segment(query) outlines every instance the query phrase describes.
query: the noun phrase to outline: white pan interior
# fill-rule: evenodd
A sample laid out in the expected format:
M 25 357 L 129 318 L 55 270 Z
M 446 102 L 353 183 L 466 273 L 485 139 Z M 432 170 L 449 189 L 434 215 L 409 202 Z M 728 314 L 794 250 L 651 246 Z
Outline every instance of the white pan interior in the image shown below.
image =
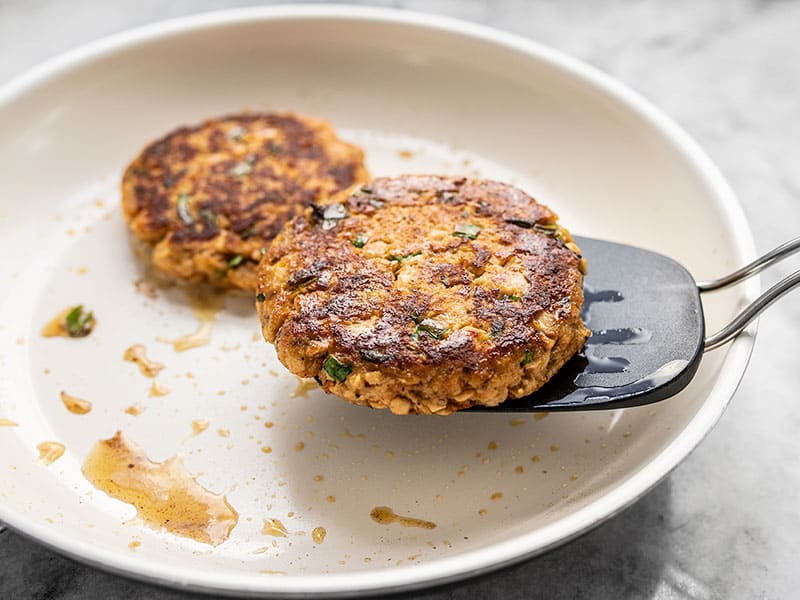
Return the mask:
M 0 92 L 0 254 L 0 280 L 5 282 L 0 308 L 0 416 L 19 425 L 0 429 L 0 519 L 64 551 L 114 570 L 189 587 L 245 592 L 338 592 L 403 587 L 460 577 L 546 549 L 590 527 L 644 493 L 684 457 L 713 425 L 736 388 L 753 344 L 750 335 L 704 357 L 698 376 L 680 396 L 650 407 L 544 417 L 477 414 L 414 418 L 357 408 L 317 391 L 291 398 L 299 382 L 278 363 L 272 348 L 261 340 L 250 298 L 229 297 L 213 328 L 211 344 L 179 354 L 159 340 L 188 333 L 197 326 L 183 293 L 173 288 L 151 299 L 134 289 L 142 268 L 132 253 L 119 207 L 118 181 L 122 170 L 144 144 L 177 126 L 240 110 L 296 110 L 329 119 L 345 138 L 363 146 L 373 175 L 427 172 L 479 175 L 518 184 L 555 209 L 573 233 L 636 244 L 673 256 L 700 279 L 724 274 L 752 257 L 752 239 L 738 206 L 715 169 L 679 130 L 638 98 L 578 63 L 516 38 L 457 22 L 379 10 L 295 7 L 252 10 L 189 18 L 112 38 L 49 64 Z M 228 542 L 213 547 L 149 528 L 135 519 L 135 509 L 92 488 L 80 471 L 90 446 L 120 429 L 158 461 L 177 454 L 205 487 L 225 495 L 241 517 Z M 99 327 L 86 340 L 43 339 L 38 331 L 60 309 L 80 302 L 95 310 Z M 157 380 L 172 391 L 164 397 L 148 397 L 150 382 L 121 357 L 124 349 L 137 342 L 167 367 Z M 755 282 L 705 304 L 710 331 L 722 324 L 755 292 Z M 380 525 L 369 518 L 376 505 L 438 524 L 431 530 Z M 94 403 L 91 414 L 67 413 L 58 396 L 61 389 Z M 39 463 L 36 445 L 58 440 L 67 452 L 49 467 Z M 260 533 L 265 517 L 280 518 L 290 535 L 280 539 Z M 208 430 L 193 437 L 192 420 L 208 419 Z M 138 402 L 147 409 L 136 417 L 123 411 Z M 316 526 L 328 530 L 323 543 L 311 539 Z

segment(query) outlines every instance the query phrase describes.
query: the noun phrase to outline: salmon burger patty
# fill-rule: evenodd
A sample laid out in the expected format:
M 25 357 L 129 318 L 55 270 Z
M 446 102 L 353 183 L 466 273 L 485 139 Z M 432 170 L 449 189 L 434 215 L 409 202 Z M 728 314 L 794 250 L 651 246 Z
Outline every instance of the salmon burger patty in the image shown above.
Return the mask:
M 329 196 L 368 178 L 362 150 L 339 139 L 329 124 L 321 120 L 292 114 L 267 113 L 235 115 L 209 120 L 198 126 L 180 128 L 147 146 L 125 171 L 122 182 L 122 202 L 123 212 L 136 241 L 136 245 L 158 270 L 170 278 L 195 282 L 206 281 L 218 287 L 255 289 L 256 267 L 267 245 L 288 220 L 310 203 L 323 201 Z
M 582 348 L 589 333 L 581 321 L 585 264 L 568 231 L 559 225 L 555 214 L 519 189 L 493 181 L 436 176 L 403 176 L 376 180 L 303 210 L 274 240 L 259 268 L 256 300 L 265 339 L 275 344 L 280 361 L 299 377 L 316 377 L 324 389 L 350 402 L 398 413 L 446 414 L 475 405 L 494 405 L 535 392 Z

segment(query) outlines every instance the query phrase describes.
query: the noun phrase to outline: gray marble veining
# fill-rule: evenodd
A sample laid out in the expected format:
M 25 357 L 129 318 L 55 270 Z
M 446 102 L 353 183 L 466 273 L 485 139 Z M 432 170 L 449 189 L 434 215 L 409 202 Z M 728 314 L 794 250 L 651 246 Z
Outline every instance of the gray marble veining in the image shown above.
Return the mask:
M 793 347 L 800 334 L 800 295 L 795 294 L 777 304 L 763 320 L 751 365 L 729 410 L 698 450 L 665 481 L 634 506 L 587 535 L 547 555 L 500 572 L 415 595 L 429 600 L 472 598 L 652 598 L 656 599 L 797 598 L 800 590 L 800 456 L 800 414 L 795 397 L 800 386 L 800 361 Z M 368 3 L 445 14 L 494 26 L 536 39 L 588 61 L 633 87 L 665 110 L 694 136 L 722 169 L 742 201 L 762 252 L 800 232 L 800 3 L 773 1 L 576 1 L 400 0 Z M 164 3 L 157 0 L 0 1 L 0 81 L 70 47 L 122 29 L 178 15 L 250 3 L 203 0 Z M 50 598 L 60 600 L 94 598 L 185 598 L 184 594 L 150 587 L 80 566 L 0 526 L 0 598 Z M 780 265 L 763 278 L 765 287 L 799 267 L 796 259 Z

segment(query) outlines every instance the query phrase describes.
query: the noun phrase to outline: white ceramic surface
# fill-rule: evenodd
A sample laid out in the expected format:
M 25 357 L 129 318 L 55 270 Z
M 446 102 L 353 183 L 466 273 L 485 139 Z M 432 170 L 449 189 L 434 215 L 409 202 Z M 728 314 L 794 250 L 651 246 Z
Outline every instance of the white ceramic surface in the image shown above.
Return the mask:
M 140 275 L 118 208 L 117 182 L 124 166 L 146 142 L 177 125 L 243 109 L 291 109 L 329 118 L 346 138 L 364 146 L 372 173 L 435 172 L 478 174 L 517 183 L 554 208 L 573 232 L 641 245 L 675 257 L 701 280 L 726 272 L 752 258 L 752 239 L 737 203 L 715 168 L 676 126 L 634 94 L 582 64 L 517 37 L 451 20 L 375 9 L 333 7 L 282 7 L 211 14 L 155 25 L 93 44 L 42 66 L 0 90 L 0 165 L 0 278 L 10 284 L 0 300 L 0 416 L 20 423 L 0 430 L 0 519 L 50 545 L 103 567 L 174 585 L 241 593 L 342 593 L 418 586 L 477 573 L 547 549 L 588 529 L 639 497 L 689 453 L 715 423 L 737 386 L 753 345 L 750 332 L 725 349 L 706 356 L 694 382 L 679 396 L 655 406 L 621 411 L 554 415 L 512 424 L 510 417 L 470 413 L 441 418 L 403 418 L 350 406 L 318 392 L 291 399 L 297 383 L 260 339 L 249 299 L 232 296 L 215 324 L 211 345 L 179 354 L 157 339 L 188 333 L 197 325 L 181 292 L 171 289 L 154 300 L 137 293 L 132 282 Z M 151 529 L 133 520 L 134 509 L 93 489 L 79 470 L 92 443 L 122 429 L 157 461 L 179 453 L 205 486 L 226 495 L 241 517 L 229 541 L 215 548 Z M 60 308 L 81 302 L 96 310 L 100 325 L 87 340 L 43 339 L 37 332 Z M 138 341 L 168 367 L 158 379 L 172 391 L 164 397 L 148 398 L 149 381 L 121 357 L 124 348 Z M 710 330 L 716 329 L 756 292 L 757 282 L 705 303 Z M 375 524 L 368 514 L 378 504 L 438 523 L 431 531 Z M 61 389 L 93 401 L 95 410 L 82 417 L 66 412 L 57 394 Z M 47 468 L 37 461 L 36 445 L 46 439 L 65 443 L 66 454 Z M 280 517 L 291 533 L 283 540 L 260 533 L 265 517 Z M 309 534 L 318 525 L 328 529 L 324 543 L 315 545 Z M 209 419 L 209 430 L 192 437 L 193 419 Z M 137 417 L 122 409 L 141 401 L 147 409 Z

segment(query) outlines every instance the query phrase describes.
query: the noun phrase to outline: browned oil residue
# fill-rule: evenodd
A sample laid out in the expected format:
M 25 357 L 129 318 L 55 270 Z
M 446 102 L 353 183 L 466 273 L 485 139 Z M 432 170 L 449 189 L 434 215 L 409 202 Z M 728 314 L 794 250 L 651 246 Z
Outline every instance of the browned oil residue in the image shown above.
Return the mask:
M 38 444 L 37 449 L 39 452 L 39 458 L 42 463 L 46 465 L 50 465 L 61 457 L 65 451 L 64 445 L 58 442 L 46 441 Z
M 139 367 L 143 375 L 150 378 L 156 377 L 164 368 L 163 364 L 152 361 L 147 358 L 145 346 L 139 344 L 135 344 L 126 349 L 123 356 L 124 360 L 136 363 Z
M 162 527 L 173 534 L 216 546 L 225 541 L 238 522 L 238 514 L 223 495 L 214 494 L 200 485 L 187 471 L 179 457 L 172 457 L 161 463 L 151 461 L 142 450 L 118 431 L 112 438 L 98 441 L 88 455 L 82 469 L 84 476 L 96 487 L 112 497 L 133 505 L 137 510 L 139 517 L 152 527 Z
M 171 343 L 175 352 L 181 352 L 206 345 L 210 343 L 213 325 L 220 310 L 224 309 L 225 297 L 221 292 L 206 291 L 198 292 L 192 291 L 187 293 L 189 304 L 194 315 L 198 320 L 198 326 L 195 331 L 173 340 L 162 340 Z
M 311 533 L 312 538 L 315 543 L 320 544 L 324 541 L 327 533 L 325 527 L 317 527 L 312 530 L 312 535 Z
M 96 325 L 96 319 L 91 311 L 85 312 L 82 310 L 82 306 L 71 306 L 62 310 L 53 318 L 42 327 L 41 334 L 44 337 L 56 337 L 79 338 L 88 336 Z M 67 316 L 74 311 L 78 311 L 78 318 L 70 322 L 74 328 L 71 332 L 67 322 Z
M 17 427 L 18 423 L 9 419 L 1 418 L 0 419 L 0 427 Z
M 381 524 L 388 525 L 394 523 L 398 523 L 405 527 L 417 527 L 427 529 L 433 529 L 437 526 L 435 523 L 425 520 L 397 515 L 390 507 L 375 507 L 370 513 L 370 517 L 375 521 Z
M 512 426 L 517 426 L 522 425 L 526 423 L 525 419 L 518 418 L 514 418 L 509 421 L 509 425 Z
M 288 532 L 287 530 L 280 520 L 272 518 L 268 518 L 264 520 L 264 525 L 262 529 L 263 534 L 279 537 L 288 537 Z
M 141 542 L 137 540 L 132 540 L 128 545 L 128 546 L 130 550 L 134 550 L 141 546 Z
M 199 419 L 197 420 L 193 420 L 192 423 L 193 435 L 198 435 L 204 431 L 209 427 L 209 421 L 205 419 Z
M 171 390 L 155 381 L 153 381 L 150 388 L 149 393 L 149 397 L 161 397 L 167 395 Z
M 124 411 L 125 413 L 133 416 L 137 416 L 145 411 L 145 407 L 140 404 L 135 404 L 137 405 L 132 405 L 127 407 Z
M 549 412 L 537 412 L 539 413 L 534 413 L 534 420 L 536 421 L 540 421 L 547 417 L 549 414 Z
M 494 492 L 490 497 L 491 500 L 493 501 L 497 501 L 501 499 L 502 499 L 503 495 L 502 492 Z
M 60 393 L 61 400 L 68 411 L 74 414 L 84 415 L 90 412 L 92 408 L 92 403 L 88 401 L 71 395 L 62 390 Z
M 300 397 L 307 398 L 308 396 L 308 392 L 319 388 L 319 386 L 314 379 L 306 379 L 298 378 L 298 382 L 296 388 L 290 395 L 291 398 L 296 398 Z

